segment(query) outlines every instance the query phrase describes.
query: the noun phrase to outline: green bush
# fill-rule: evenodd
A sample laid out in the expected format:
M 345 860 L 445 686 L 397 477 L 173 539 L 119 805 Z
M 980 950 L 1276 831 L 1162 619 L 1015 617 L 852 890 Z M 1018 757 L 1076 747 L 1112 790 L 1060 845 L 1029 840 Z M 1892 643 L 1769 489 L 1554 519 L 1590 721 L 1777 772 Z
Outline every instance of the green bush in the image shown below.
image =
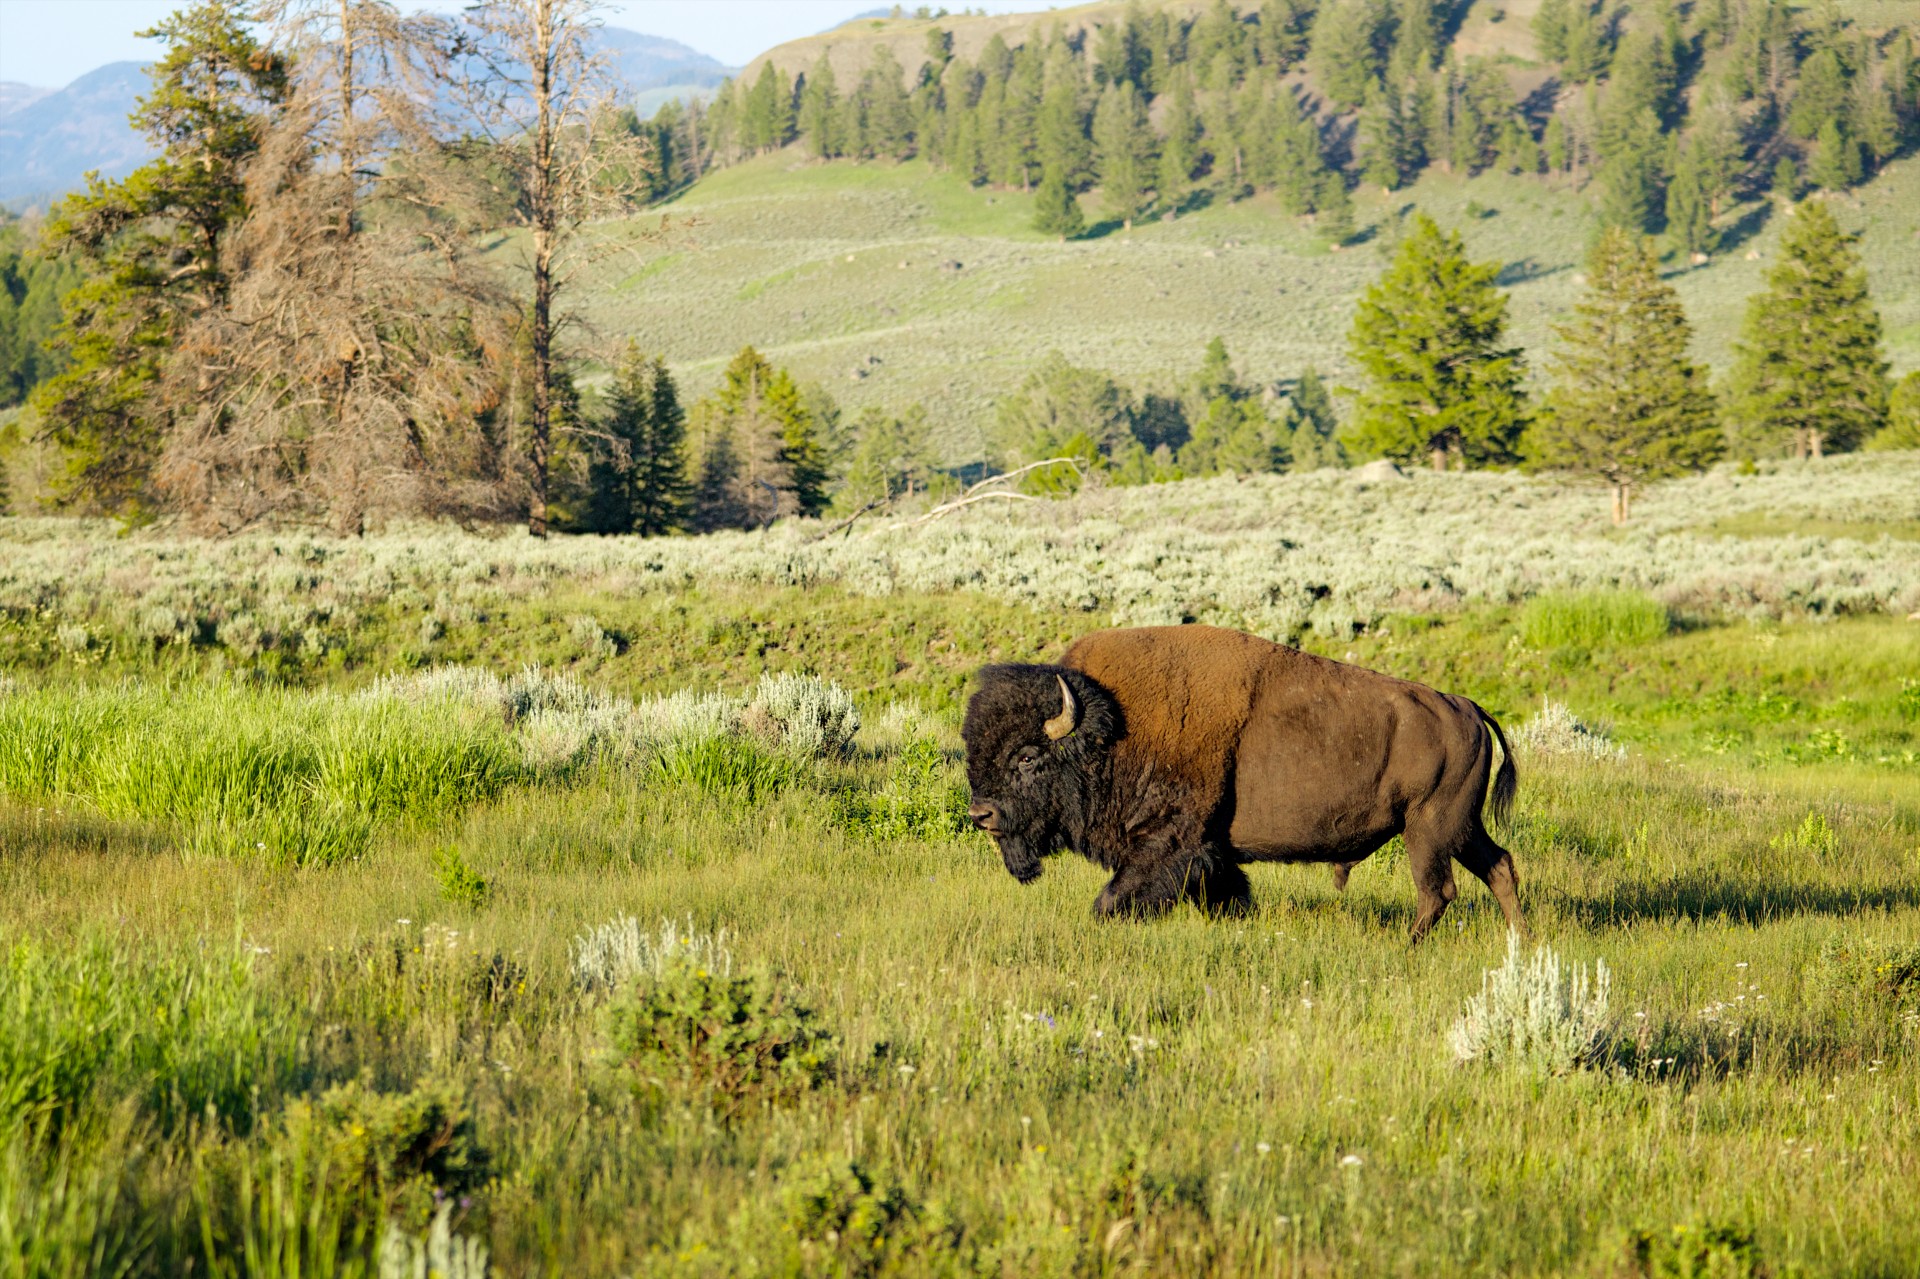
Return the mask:
M 1522 634 L 1525 644 L 1534 649 L 1615 647 L 1648 643 L 1665 636 L 1672 626 L 1666 606 L 1643 593 L 1627 591 L 1597 591 L 1540 595 L 1527 602 L 1522 617 Z
M 489 883 L 466 864 L 458 848 L 445 844 L 434 851 L 433 860 L 436 878 L 443 899 L 454 905 L 477 909 L 485 905 L 492 893 Z
M 835 822 L 848 830 L 878 840 L 907 838 L 942 839 L 964 834 L 968 827 L 965 815 L 969 792 L 965 786 L 947 780 L 945 754 L 932 741 L 921 740 L 910 743 L 893 761 L 885 787 L 876 791 L 844 790 L 834 795 L 831 809 Z
M 1815 973 L 1819 984 L 1831 992 L 1864 998 L 1871 1003 L 1899 1010 L 1920 1009 L 1920 944 L 1833 940 L 1822 945 Z
M 1722 1224 L 1697 1222 L 1676 1225 L 1664 1231 L 1637 1231 L 1630 1237 L 1628 1251 L 1633 1273 L 1648 1279 L 1756 1279 L 1767 1272 L 1762 1267 L 1754 1235 L 1750 1231 Z
M 801 1264 L 806 1272 L 850 1276 L 916 1272 L 915 1252 L 933 1244 L 949 1252 L 956 1233 L 948 1229 L 942 1213 L 920 1206 L 903 1186 L 853 1160 L 831 1156 L 790 1170 L 783 1181 L 784 1229 L 799 1246 Z
M 753 1097 L 803 1091 L 820 1085 L 831 1072 L 837 1045 L 814 1011 L 794 1001 L 770 973 L 725 976 L 688 963 L 674 963 L 652 980 L 637 980 L 623 987 L 606 1011 L 608 1036 L 619 1057 L 634 1073 L 641 1088 L 658 1094 L 673 1091 L 700 1097 L 721 1114 L 734 1115 Z
M 316 1096 L 288 1102 L 279 1122 L 279 1135 L 290 1148 L 315 1151 L 347 1191 L 370 1194 L 390 1205 L 416 1191 L 424 1191 L 428 1204 L 436 1191 L 442 1196 L 473 1191 L 487 1180 L 489 1157 L 478 1141 L 468 1100 L 462 1087 L 446 1080 L 427 1080 L 404 1092 L 380 1092 L 363 1079 L 335 1086 Z

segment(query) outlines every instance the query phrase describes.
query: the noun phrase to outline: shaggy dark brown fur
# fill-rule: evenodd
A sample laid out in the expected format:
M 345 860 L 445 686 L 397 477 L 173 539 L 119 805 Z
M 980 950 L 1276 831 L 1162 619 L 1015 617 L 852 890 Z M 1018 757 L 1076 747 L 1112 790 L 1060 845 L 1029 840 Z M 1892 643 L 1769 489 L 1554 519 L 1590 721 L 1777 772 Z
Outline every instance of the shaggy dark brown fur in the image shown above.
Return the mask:
M 1040 874 L 1042 856 L 1070 847 L 1115 872 L 1094 907 L 1099 914 L 1158 912 L 1185 897 L 1213 910 L 1242 910 L 1250 900 L 1242 862 L 1330 862 L 1342 887 L 1348 870 L 1397 834 L 1403 835 L 1420 902 L 1412 936 L 1427 933 L 1456 894 L 1451 865 L 1456 860 L 1488 884 L 1513 927 L 1522 928 L 1512 857 L 1491 839 L 1481 818 L 1483 802 L 1503 821 L 1516 787 L 1515 769 L 1498 726 L 1476 703 L 1230 630 L 1185 626 L 1106 631 L 1076 640 L 1058 666 L 999 666 L 983 669 L 963 727 L 975 822 L 995 837 L 1009 870 L 1024 882 Z M 1494 773 L 1494 740 L 1506 756 Z

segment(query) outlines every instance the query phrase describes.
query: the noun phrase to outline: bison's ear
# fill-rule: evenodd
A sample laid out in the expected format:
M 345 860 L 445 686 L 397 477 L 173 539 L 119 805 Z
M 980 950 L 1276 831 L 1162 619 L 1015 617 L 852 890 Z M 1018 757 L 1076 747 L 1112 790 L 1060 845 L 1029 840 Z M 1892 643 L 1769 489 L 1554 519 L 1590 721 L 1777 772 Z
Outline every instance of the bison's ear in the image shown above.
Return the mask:
M 1043 728 L 1049 740 L 1057 741 L 1073 733 L 1079 719 L 1080 709 L 1064 677 L 1056 675 L 1056 679 L 1060 690 L 1062 701 L 1061 710 L 1056 716 L 1045 721 Z

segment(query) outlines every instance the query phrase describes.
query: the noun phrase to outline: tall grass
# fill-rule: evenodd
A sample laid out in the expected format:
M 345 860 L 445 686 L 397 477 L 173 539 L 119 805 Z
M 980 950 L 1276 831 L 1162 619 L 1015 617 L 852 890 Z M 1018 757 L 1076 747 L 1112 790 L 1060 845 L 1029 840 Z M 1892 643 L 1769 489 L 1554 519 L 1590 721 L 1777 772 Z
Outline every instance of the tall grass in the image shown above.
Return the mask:
M 1543 594 L 1527 601 L 1522 614 L 1522 635 L 1528 645 L 1537 648 L 1594 648 L 1646 644 L 1667 634 L 1672 624 L 1666 606 L 1644 594 L 1625 590 Z
M 364 853 L 376 823 L 398 817 L 434 816 L 483 800 L 530 774 L 502 728 L 478 715 L 407 707 L 396 703 L 232 688 L 130 686 L 23 690 L 0 701 L 0 792 L 19 802 L 80 803 L 107 817 L 163 820 L 179 828 L 190 848 L 216 852 L 253 852 L 271 860 L 326 864 Z
M 137 955 L 124 946 L 97 938 L 77 946 L 52 949 L 31 941 L 14 942 L 0 965 L 0 1118 L 25 1116 L 59 1123 L 99 1095 L 140 1098 L 146 1113 L 166 1130 L 197 1120 L 211 1120 L 241 1132 L 252 1126 L 256 1103 L 299 1081 L 308 1065 L 305 1029 L 281 993 L 258 982 L 249 948 L 228 943 L 195 952 Z

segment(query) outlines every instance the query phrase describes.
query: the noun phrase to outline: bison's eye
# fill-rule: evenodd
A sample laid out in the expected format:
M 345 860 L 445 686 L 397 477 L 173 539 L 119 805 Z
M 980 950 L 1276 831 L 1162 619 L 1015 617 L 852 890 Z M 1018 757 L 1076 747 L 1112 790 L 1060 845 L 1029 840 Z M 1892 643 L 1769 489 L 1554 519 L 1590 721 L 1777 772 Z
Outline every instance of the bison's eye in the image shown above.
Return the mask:
M 1024 771 L 1030 772 L 1037 767 L 1042 757 L 1041 751 L 1037 747 L 1029 746 L 1022 749 L 1016 757 L 1017 764 Z

